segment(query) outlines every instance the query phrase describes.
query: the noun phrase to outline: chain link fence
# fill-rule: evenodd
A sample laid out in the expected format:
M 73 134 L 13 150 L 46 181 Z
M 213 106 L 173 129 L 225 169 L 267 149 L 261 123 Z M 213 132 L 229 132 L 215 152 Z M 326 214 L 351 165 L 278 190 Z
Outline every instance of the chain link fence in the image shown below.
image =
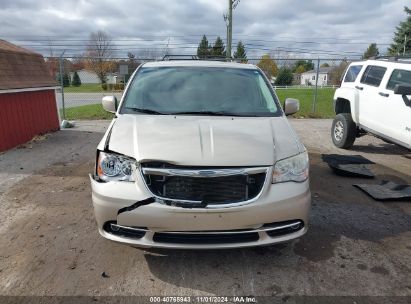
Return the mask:
M 49 57 L 44 59 L 50 72 L 59 83 L 61 88 L 57 93 L 58 105 L 62 119 L 72 120 L 85 119 L 105 119 L 113 117 L 102 109 L 101 101 L 104 96 L 113 95 L 120 100 L 127 82 L 135 70 L 139 65 L 149 61 L 156 61 L 160 59 L 147 58 L 143 59 L 117 58 L 104 59 L 92 57 L 82 58 Z M 357 59 L 341 58 L 277 58 L 273 56 L 266 55 L 259 57 L 244 59 L 235 59 L 235 61 L 257 65 L 266 74 L 282 103 L 287 98 L 295 98 L 300 100 L 301 107 L 300 116 L 305 117 L 329 117 L 332 106 L 332 100 L 335 89 L 340 85 L 341 78 L 348 64 Z M 168 60 L 173 60 L 172 56 Z

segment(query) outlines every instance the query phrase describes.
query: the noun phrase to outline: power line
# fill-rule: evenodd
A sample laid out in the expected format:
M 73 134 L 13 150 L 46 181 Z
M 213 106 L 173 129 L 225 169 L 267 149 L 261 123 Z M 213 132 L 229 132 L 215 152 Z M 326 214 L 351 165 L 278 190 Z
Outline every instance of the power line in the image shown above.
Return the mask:
M 254 42 L 279 43 L 285 43 L 306 44 L 330 44 L 329 42 L 309 41 L 287 40 L 274 40 L 252 39 L 248 39 L 244 41 L 247 42 L 249 41 Z M 54 44 L 54 42 L 87 42 L 90 40 L 73 40 L 57 39 L 52 41 L 48 40 L 36 40 L 20 40 L 26 42 L 43 42 L 52 43 L 52 46 L 64 46 L 68 45 L 73 46 L 84 46 L 84 44 Z M 147 39 L 148 40 L 138 39 L 113 39 L 110 41 L 115 42 L 117 41 L 122 42 L 162 42 L 167 43 L 165 40 Z M 371 42 L 332 42 L 332 44 L 345 45 L 367 45 Z M 378 45 L 390 45 L 390 43 L 382 43 L 374 42 Z M 168 43 L 171 45 L 176 45 L 183 44 L 185 43 Z M 185 44 L 197 44 L 197 41 L 193 42 L 188 42 Z M 242 39 L 232 39 L 237 42 Z M 19 44 L 29 46 L 31 45 L 25 44 Z M 120 46 L 122 44 L 115 44 Z
M 294 48 L 289 48 L 279 47 L 275 48 L 261 47 L 250 47 L 246 47 L 247 51 L 256 51 L 256 50 L 268 52 L 279 52 L 277 51 L 292 53 L 320 54 L 346 55 L 357 55 L 359 56 L 363 53 L 356 52 L 344 51 L 322 50 L 317 50 Z M 129 47 L 125 48 L 112 48 L 106 49 L 109 51 L 120 52 L 139 51 L 137 50 L 146 51 L 164 51 L 164 47 Z M 177 46 L 173 47 L 170 47 L 167 49 L 172 50 L 197 49 L 197 46 L 182 46 L 178 47 Z M 68 47 L 63 48 L 68 51 L 77 51 L 79 56 L 83 52 L 87 51 L 76 48 Z M 40 51 L 49 51 L 49 46 L 39 46 L 32 49 Z M 62 50 L 59 48 L 55 50 Z

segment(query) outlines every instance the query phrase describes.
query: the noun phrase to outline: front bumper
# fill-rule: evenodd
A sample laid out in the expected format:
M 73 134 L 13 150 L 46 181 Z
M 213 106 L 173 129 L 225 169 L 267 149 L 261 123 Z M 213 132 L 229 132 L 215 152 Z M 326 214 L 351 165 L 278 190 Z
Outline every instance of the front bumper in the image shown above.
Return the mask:
M 288 241 L 304 235 L 307 230 L 309 209 L 311 200 L 308 180 L 302 183 L 290 182 L 264 185 L 262 192 L 258 199 L 248 204 L 229 207 L 213 208 L 200 208 L 192 209 L 170 206 L 156 202 L 123 212 L 119 214 L 119 210 L 151 197 L 151 194 L 139 180 L 135 183 L 121 182 L 114 182 L 102 183 L 95 180 L 90 176 L 94 209 L 99 231 L 102 236 L 111 240 L 139 247 L 152 248 L 207 249 L 249 247 L 253 246 L 266 245 Z M 141 237 L 134 237 L 130 234 L 116 234 L 107 227 L 111 227 L 110 223 L 131 229 L 136 228 L 144 232 Z M 298 229 L 284 230 L 284 234 L 268 233 L 266 228 L 274 227 L 297 222 L 302 222 Z M 243 234 L 245 238 L 230 238 L 225 242 L 213 242 L 215 234 L 234 235 Z M 187 242 L 182 242 L 180 237 L 175 243 L 168 236 L 187 235 Z M 203 242 L 193 240 L 189 237 L 193 235 L 202 235 L 200 239 L 207 239 Z

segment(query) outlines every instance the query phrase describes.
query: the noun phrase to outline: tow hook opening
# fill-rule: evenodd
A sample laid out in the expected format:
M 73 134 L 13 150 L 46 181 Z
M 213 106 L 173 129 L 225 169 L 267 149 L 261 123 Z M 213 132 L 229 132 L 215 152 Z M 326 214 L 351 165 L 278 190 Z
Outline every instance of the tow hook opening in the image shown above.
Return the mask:
M 116 221 L 108 221 L 110 222 L 106 222 L 103 226 L 103 230 L 106 232 L 116 236 L 123 237 L 134 238 L 132 239 L 140 238 L 144 237 L 147 231 L 147 227 L 127 227 L 119 225 L 118 225 Z

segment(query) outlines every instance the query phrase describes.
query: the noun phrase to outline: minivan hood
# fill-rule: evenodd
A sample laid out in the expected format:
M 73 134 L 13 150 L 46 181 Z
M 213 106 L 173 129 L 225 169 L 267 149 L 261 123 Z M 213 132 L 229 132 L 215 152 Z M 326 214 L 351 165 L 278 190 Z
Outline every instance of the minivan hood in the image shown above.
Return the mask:
M 259 166 L 273 165 L 278 160 L 303 152 L 305 149 L 285 117 L 230 117 L 151 115 L 141 115 L 125 114 L 119 116 L 113 123 L 100 144 L 99 149 L 105 146 L 109 150 L 135 158 L 138 162 L 159 161 L 177 165 L 194 166 Z

